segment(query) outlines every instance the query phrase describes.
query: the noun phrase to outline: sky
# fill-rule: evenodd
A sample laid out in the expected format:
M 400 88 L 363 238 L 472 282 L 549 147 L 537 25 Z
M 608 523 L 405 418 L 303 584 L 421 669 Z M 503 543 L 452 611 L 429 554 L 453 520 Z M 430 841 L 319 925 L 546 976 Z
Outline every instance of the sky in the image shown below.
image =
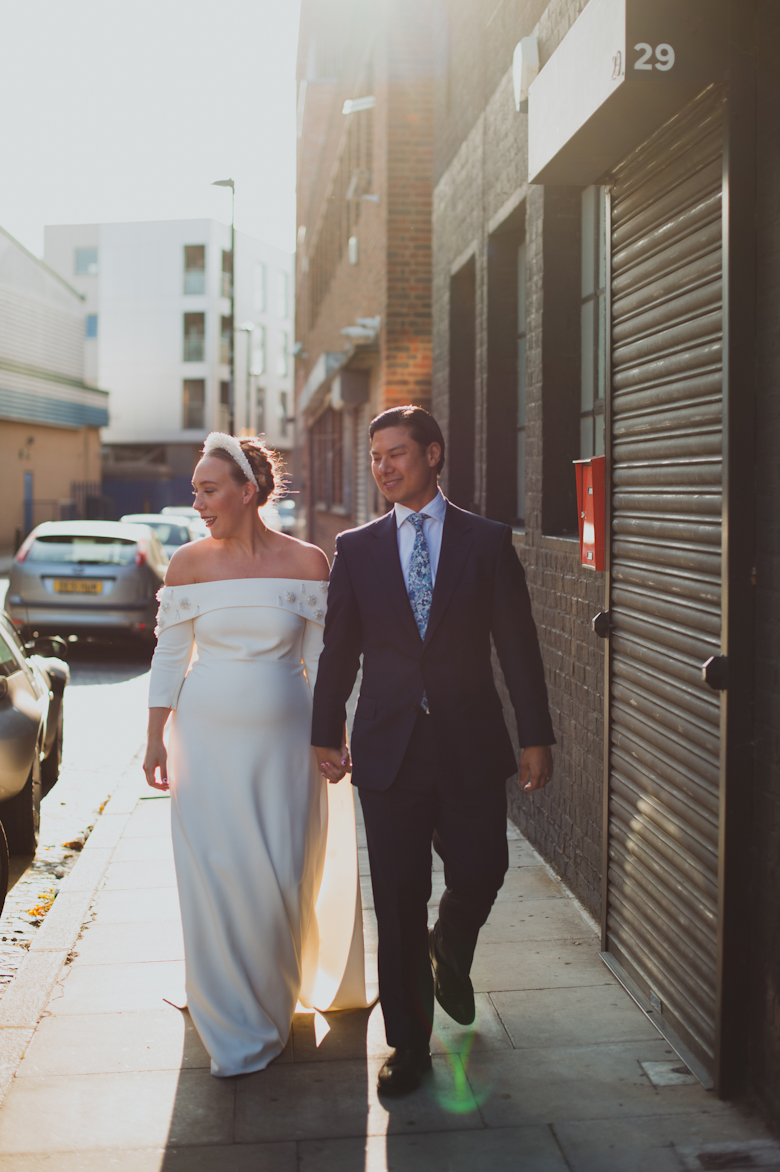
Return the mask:
M 36 255 L 43 255 L 43 225 L 196 218 L 230 221 L 230 190 L 209 186 L 213 180 L 233 177 L 236 184 L 236 228 L 291 252 L 295 246 L 295 68 L 300 0 L 0 0 L 0 224 Z

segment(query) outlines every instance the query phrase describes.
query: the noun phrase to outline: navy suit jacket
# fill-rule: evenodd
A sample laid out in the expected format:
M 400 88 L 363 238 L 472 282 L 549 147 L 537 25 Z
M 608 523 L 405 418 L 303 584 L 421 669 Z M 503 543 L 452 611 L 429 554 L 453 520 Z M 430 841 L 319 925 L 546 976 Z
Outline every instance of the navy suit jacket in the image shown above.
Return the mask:
M 447 774 L 456 790 L 470 790 L 489 784 L 502 784 L 518 767 L 494 682 L 491 655 L 492 635 L 517 720 L 520 742 L 522 746 L 554 744 L 541 656 L 523 569 L 512 544 L 510 527 L 461 510 L 447 502 L 441 549 L 425 640 L 419 636 L 401 569 L 394 510 L 367 525 L 339 534 L 330 582 L 323 647 L 314 694 L 312 744 L 327 747 L 340 746 L 346 706 L 363 656 L 363 676 L 351 740 L 354 785 L 371 790 L 387 790 L 398 774 L 425 691 Z

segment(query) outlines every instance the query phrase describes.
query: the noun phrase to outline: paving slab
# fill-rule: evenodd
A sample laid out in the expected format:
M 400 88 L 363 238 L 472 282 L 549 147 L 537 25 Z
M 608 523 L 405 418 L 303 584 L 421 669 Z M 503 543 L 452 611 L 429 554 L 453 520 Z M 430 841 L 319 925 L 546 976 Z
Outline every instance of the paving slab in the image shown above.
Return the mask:
M 555 1134 L 572 1172 L 680 1172 L 684 1166 L 678 1149 L 701 1149 L 707 1144 L 738 1143 L 752 1140 L 765 1129 L 756 1121 L 735 1111 L 704 1111 L 689 1115 L 661 1115 L 650 1118 L 631 1118 L 611 1121 L 606 1130 L 603 1121 L 572 1122 L 555 1125 Z M 698 1162 L 693 1166 L 700 1170 L 703 1166 Z
M 469 1130 L 483 1127 L 476 1104 L 464 1076 L 459 1058 L 434 1057 L 432 1073 L 426 1075 L 420 1089 L 398 1100 L 380 1101 L 376 1089 L 376 1078 L 382 1059 L 343 1060 L 326 1066 L 313 1063 L 272 1066 L 264 1071 L 236 1079 L 235 1141 L 239 1143 L 277 1141 L 284 1139 L 319 1139 L 401 1132 L 407 1134 L 411 1126 L 417 1131 Z
M 113 862 L 119 862 L 173 859 L 172 845 L 169 837 L 162 835 L 155 835 L 146 837 L 121 838 L 117 844 L 113 854 Z
M 550 1129 L 541 1126 L 473 1132 L 437 1133 L 399 1135 L 392 1133 L 386 1136 L 300 1142 L 298 1146 L 300 1172 L 383 1172 L 387 1169 L 402 1169 L 406 1172 L 430 1172 L 434 1169 L 453 1172 L 568 1172 L 567 1164 Z
M 60 1152 L 0 1155 L 0 1172 L 298 1172 L 298 1161 L 295 1142 L 263 1145 L 211 1145 L 203 1147 L 179 1146 L 159 1147 L 142 1150 L 101 1149 L 89 1152 Z
M 206 1071 L 164 1071 L 15 1078 L 0 1112 L 0 1153 L 55 1152 L 113 1148 L 128 1149 L 173 1144 L 230 1144 L 233 1139 L 234 1085 L 232 1080 L 216 1080 Z
M 472 969 L 471 978 L 475 991 L 491 993 L 523 989 L 574 987 L 603 984 L 618 985 L 616 980 L 601 960 L 593 943 L 578 945 L 575 941 L 537 940 L 521 944 L 479 942 Z
M 480 933 L 480 946 L 490 943 L 515 943 L 522 944 L 528 941 L 561 939 L 578 940 L 596 946 L 598 942 L 582 915 L 570 899 L 562 897 L 552 898 L 497 901 L 492 910 L 489 920 Z
M 48 1010 L 59 1016 L 116 1013 L 163 1008 L 163 998 L 179 995 L 184 983 L 184 961 L 104 965 L 81 964 L 78 957 L 69 968 L 69 972 L 60 982 L 51 999 Z
M 87 925 L 75 945 L 75 950 L 80 964 L 114 964 L 148 962 L 177 961 L 185 959 L 181 921 L 177 919 L 148 922 L 117 923 L 99 919 Z
M 209 1057 L 188 1014 L 166 1005 L 159 1008 L 138 1012 L 100 1013 L 49 1016 L 43 1019 L 27 1049 L 17 1073 L 18 1079 L 50 1075 L 113 1073 L 154 1070 L 207 1069 L 210 1065 Z
M 134 923 L 149 923 L 174 920 L 181 917 L 177 889 L 169 887 L 139 891 L 108 891 L 103 894 L 95 910 L 95 922 Z
M 654 1088 L 639 1066 L 640 1060 L 661 1060 L 671 1053 L 662 1039 L 571 1048 L 555 1047 L 485 1054 L 473 1053 L 464 1065 L 469 1084 L 480 1106 L 480 1114 L 488 1127 L 515 1126 L 532 1123 L 554 1123 L 593 1119 L 603 1120 L 724 1109 L 712 1095 L 699 1086 Z
M 176 887 L 176 878 L 173 859 L 119 861 L 112 862 L 107 870 L 105 878 L 105 890 L 128 890 L 137 891 L 149 888 L 159 889 L 169 887 Z
M 491 999 L 515 1049 L 586 1045 L 644 1039 L 658 1041 L 658 1031 L 620 985 L 616 983 L 575 988 L 523 990 L 491 994 Z

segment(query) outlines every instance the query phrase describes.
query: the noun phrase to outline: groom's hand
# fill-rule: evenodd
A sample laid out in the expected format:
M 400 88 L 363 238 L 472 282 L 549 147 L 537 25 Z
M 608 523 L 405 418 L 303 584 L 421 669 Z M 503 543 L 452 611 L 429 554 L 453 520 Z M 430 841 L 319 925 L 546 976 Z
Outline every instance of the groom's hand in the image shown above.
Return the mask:
M 550 746 L 536 746 L 534 747 L 526 747 L 522 752 L 520 759 L 518 784 L 526 791 L 531 792 L 541 789 L 548 784 L 552 776 L 553 770 L 553 760 Z
M 332 783 L 340 781 L 348 771 L 349 758 L 344 749 L 330 748 L 315 746 L 315 753 L 322 776 Z

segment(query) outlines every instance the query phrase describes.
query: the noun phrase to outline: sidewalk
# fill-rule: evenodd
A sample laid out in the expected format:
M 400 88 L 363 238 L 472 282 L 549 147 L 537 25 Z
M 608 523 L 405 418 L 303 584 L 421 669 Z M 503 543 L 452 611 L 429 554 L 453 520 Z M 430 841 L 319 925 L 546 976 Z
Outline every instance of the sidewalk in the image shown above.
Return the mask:
M 137 764 L 123 778 L 32 948 L 20 976 L 0 1002 L 0 1080 L 8 1089 L 0 1110 L 0 1171 L 117 1172 L 433 1172 L 678 1172 L 684 1169 L 747 1167 L 780 1168 L 780 1150 L 756 1121 L 704 1091 L 675 1055 L 601 962 L 594 928 L 520 835 L 510 829 L 511 870 L 478 948 L 474 974 L 478 1005 L 476 1029 L 459 1028 L 437 1009 L 433 1073 L 417 1093 L 392 1103 L 377 1100 L 376 1073 L 386 1053 L 380 1011 L 297 1015 L 288 1048 L 266 1072 L 228 1080 L 211 1078 L 207 1056 L 187 1016 L 161 1000 L 182 985 L 182 944 L 169 835 L 170 800 L 142 788 Z M 365 850 L 361 848 L 369 977 L 375 974 L 375 933 Z M 442 890 L 443 875 L 434 875 L 434 902 Z

